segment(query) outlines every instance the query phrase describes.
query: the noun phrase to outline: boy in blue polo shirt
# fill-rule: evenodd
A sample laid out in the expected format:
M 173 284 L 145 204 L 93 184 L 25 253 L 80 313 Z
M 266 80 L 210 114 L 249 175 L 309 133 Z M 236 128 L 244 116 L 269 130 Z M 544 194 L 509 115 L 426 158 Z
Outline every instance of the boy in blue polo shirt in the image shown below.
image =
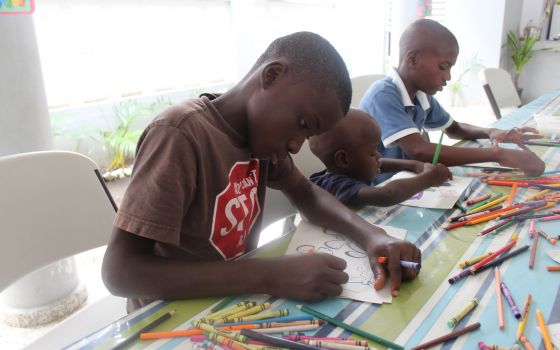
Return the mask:
M 541 137 L 535 129 L 526 127 L 507 131 L 491 128 L 483 128 L 454 121 L 432 96 L 441 91 L 451 77 L 450 70 L 456 61 L 459 49 L 455 36 L 446 28 L 437 22 L 425 19 L 421 19 L 411 24 L 402 35 L 400 42 L 400 59 L 399 67 L 390 71 L 387 78 L 376 82 L 367 90 L 359 106 L 377 120 L 382 132 L 382 141 L 378 150 L 384 158 L 411 159 L 427 162 L 432 160 L 436 145 L 425 140 L 420 133 L 422 129 L 431 130 L 443 129 L 450 138 L 459 139 L 490 139 L 495 147 L 487 148 L 466 148 L 450 146 L 442 146 L 439 162 L 449 166 L 483 162 L 497 162 L 502 165 L 521 169 L 529 176 L 539 176 L 544 170 L 544 162 L 523 145 L 523 141 Z M 504 149 L 496 146 L 501 142 L 510 142 L 518 144 L 523 150 Z M 374 182 L 379 183 L 392 176 L 395 172 L 381 174 Z

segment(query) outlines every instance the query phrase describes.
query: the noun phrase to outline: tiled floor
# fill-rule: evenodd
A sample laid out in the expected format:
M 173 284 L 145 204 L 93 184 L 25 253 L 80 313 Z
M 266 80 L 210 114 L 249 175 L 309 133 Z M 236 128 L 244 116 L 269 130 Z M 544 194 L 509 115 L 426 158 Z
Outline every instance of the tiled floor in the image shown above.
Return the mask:
M 82 254 L 76 257 L 81 279 L 86 283 L 89 294 L 88 303 L 97 300 L 105 291 L 100 274 L 101 263 L 104 251 L 104 246 Z M 34 328 L 15 328 L 0 323 L 0 344 L 2 349 L 21 349 L 45 333 L 57 324 L 56 323 Z M 485 106 L 471 106 L 467 108 L 452 108 L 446 107 L 455 120 L 481 126 L 487 126 L 495 120 L 490 109 Z M 123 180 L 115 181 L 107 183 L 116 202 L 120 203 L 128 182 L 128 178 Z M 266 240 L 276 235 L 276 230 L 281 229 L 281 225 L 272 224 L 261 237 Z M 436 141 L 439 137 L 439 132 L 432 132 L 431 139 Z M 449 144 L 453 142 L 447 138 L 444 138 L 444 144 Z

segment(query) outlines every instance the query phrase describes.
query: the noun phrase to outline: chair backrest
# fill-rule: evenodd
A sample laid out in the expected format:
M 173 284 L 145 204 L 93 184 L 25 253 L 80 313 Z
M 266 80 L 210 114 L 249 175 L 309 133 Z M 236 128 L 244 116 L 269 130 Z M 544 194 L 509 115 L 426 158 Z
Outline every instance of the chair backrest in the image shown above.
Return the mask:
M 479 79 L 482 84 L 497 120 L 502 116 L 516 109 L 522 104 L 509 72 L 499 68 L 484 68 L 479 71 Z
M 60 151 L 46 151 L 13 155 L 0 158 L 0 233 L 1 237 L 0 252 L 0 264 L 5 267 L 0 271 L 0 291 L 27 274 L 52 262 L 107 244 L 116 210 L 113 202 L 96 172 L 98 166 L 90 159 L 77 153 Z
M 364 75 L 353 77 L 351 80 L 352 90 L 352 94 L 351 107 L 358 107 L 361 100 L 363 96 L 372 83 L 378 80 L 385 78 L 386 76 L 382 74 L 372 74 L 368 75 Z

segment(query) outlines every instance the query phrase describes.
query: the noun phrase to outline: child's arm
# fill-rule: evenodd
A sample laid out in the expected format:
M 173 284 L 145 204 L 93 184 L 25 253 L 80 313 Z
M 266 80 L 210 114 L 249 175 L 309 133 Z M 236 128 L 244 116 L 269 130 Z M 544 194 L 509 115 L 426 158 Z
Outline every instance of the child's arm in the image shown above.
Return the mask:
M 310 254 L 285 256 L 277 258 L 243 259 L 232 261 L 197 261 L 157 256 L 154 252 L 155 241 L 115 228 L 107 248 L 103 262 L 102 275 L 105 284 L 112 294 L 133 298 L 156 299 L 183 299 L 201 297 L 263 293 L 281 297 L 312 301 L 324 300 L 326 297 L 339 295 L 342 291 L 341 284 L 348 282 L 348 275 L 343 271 L 347 265 L 344 260 L 328 254 Z
M 380 158 L 380 172 L 391 172 L 406 171 L 410 171 L 418 174 L 423 172 L 425 163 L 415 160 L 398 159 L 390 158 Z
M 312 183 L 302 175 L 296 185 L 283 191 L 309 221 L 318 225 L 344 234 L 358 243 L 367 251 L 376 281 L 374 285 L 376 289 L 382 288 L 388 273 L 390 280 L 390 284 L 393 295 L 398 295 L 402 279 L 406 280 L 416 277 L 418 270 L 400 267 L 400 259 L 420 262 L 421 258 L 420 250 L 411 243 L 391 237 L 382 229 L 368 223 L 326 191 Z M 375 260 L 379 256 L 386 256 L 390 259 L 386 267 L 388 271 Z
M 394 180 L 381 187 L 363 186 L 357 193 L 348 203 L 351 205 L 364 205 L 387 206 L 394 205 L 406 200 L 415 194 L 431 186 L 438 186 L 452 177 L 450 171 L 442 164 L 433 165 L 428 163 L 421 163 L 424 167 L 424 171 L 420 174 L 410 178 Z
M 472 163 L 485 162 L 497 162 L 502 165 L 521 169 L 529 176 L 539 176 L 544 170 L 545 164 L 537 155 L 530 151 L 526 150 L 514 150 L 495 147 L 489 148 L 471 148 L 451 146 L 442 146 L 439 161 L 447 166 L 454 166 Z M 410 158 L 425 162 L 431 162 L 436 148 L 436 144 L 426 142 L 419 133 L 413 133 L 395 141 L 407 154 Z

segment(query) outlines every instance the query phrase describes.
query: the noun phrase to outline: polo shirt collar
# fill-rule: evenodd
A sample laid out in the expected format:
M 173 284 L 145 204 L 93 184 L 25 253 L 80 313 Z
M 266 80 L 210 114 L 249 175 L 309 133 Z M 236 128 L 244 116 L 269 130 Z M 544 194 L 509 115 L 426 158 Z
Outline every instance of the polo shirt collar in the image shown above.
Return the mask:
M 392 79 L 392 81 L 397 87 L 401 95 L 402 100 L 404 107 L 411 107 L 415 104 L 412 102 L 404 84 L 398 72 L 395 68 L 390 68 L 392 69 L 388 72 L 388 76 Z M 422 91 L 417 91 L 415 95 L 421 106 L 424 110 L 429 110 L 430 106 L 427 95 Z

